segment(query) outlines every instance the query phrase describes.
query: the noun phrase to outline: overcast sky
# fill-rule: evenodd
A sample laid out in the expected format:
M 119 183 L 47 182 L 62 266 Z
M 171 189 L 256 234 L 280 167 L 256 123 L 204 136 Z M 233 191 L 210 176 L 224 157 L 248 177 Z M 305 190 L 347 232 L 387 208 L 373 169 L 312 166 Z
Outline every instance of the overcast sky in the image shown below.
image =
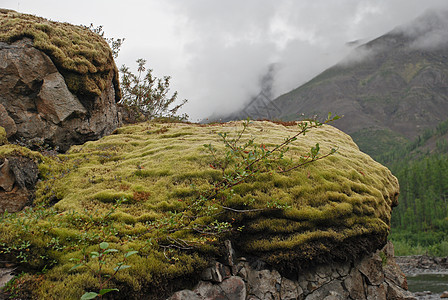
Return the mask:
M 0 7 L 7 8 L 44 17 L 53 20 L 88 25 L 102 25 L 107 37 L 126 38 L 117 62 L 118 67 L 125 64 L 135 69 L 137 58 L 145 58 L 157 76 L 172 75 L 172 89 L 179 91 L 179 97 L 189 99 L 184 110 L 195 121 L 215 113 L 228 113 L 241 107 L 261 90 L 261 79 L 270 70 L 273 76 L 272 85 L 272 97 L 278 96 L 293 89 L 342 59 L 349 53 L 352 47 L 347 42 L 358 41 L 366 42 L 410 21 L 429 9 L 448 9 L 448 0 L 232 0 L 106 0 L 0 0 Z

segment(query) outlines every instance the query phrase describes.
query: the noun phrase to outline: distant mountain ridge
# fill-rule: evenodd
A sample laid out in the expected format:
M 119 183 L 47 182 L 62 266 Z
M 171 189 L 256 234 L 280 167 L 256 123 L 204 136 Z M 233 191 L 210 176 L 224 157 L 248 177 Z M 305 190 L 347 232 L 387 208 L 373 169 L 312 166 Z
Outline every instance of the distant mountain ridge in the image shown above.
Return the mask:
M 272 104 L 281 110 L 274 118 L 285 120 L 292 120 L 315 116 L 326 116 L 329 111 L 345 116 L 333 125 L 348 133 L 367 150 L 381 151 L 381 147 L 415 137 L 426 129 L 435 127 L 439 123 L 447 118 L 448 110 L 448 11 L 440 12 L 433 11 L 425 14 L 409 24 L 397 28 L 382 36 L 356 48 L 351 55 L 336 65 L 326 70 L 305 84 L 275 99 Z M 379 144 L 371 145 L 363 145 L 366 139 L 380 138 Z M 251 118 L 258 119 L 255 114 Z

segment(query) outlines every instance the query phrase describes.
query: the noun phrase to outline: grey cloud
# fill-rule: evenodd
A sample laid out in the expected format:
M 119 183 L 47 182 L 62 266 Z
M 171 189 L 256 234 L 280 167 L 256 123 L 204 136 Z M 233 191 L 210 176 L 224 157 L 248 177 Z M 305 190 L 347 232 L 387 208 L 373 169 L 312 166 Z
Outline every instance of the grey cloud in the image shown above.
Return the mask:
M 190 56 L 188 67 L 191 75 L 188 80 L 189 86 L 198 88 L 198 92 L 190 95 L 190 115 L 203 117 L 215 113 L 219 114 L 228 113 L 240 109 L 264 88 L 259 79 L 266 73 L 270 66 L 276 65 L 270 88 L 271 97 L 275 97 L 298 86 L 332 65 L 340 61 L 350 53 L 352 47 L 345 43 L 358 39 L 367 41 L 383 34 L 400 24 L 410 21 L 428 7 L 443 5 L 443 1 L 430 1 L 423 4 L 418 0 L 376 1 L 343 0 L 339 1 L 267 1 L 238 1 L 230 0 L 221 2 L 203 0 L 194 2 L 186 1 L 177 3 L 177 8 L 188 20 L 187 25 L 195 36 L 194 42 L 188 44 L 184 49 Z M 351 59 L 364 59 L 369 53 L 365 50 L 359 50 L 350 55 Z
M 148 59 L 148 67 L 152 68 L 157 76 L 172 75 L 172 89 L 178 91 L 180 99 L 186 98 L 190 100 L 184 109 L 194 120 L 207 117 L 213 113 L 229 113 L 242 107 L 263 89 L 261 78 L 266 74 L 271 66 L 275 65 L 270 89 L 272 98 L 289 91 L 346 57 L 353 48 L 346 42 L 360 39 L 368 41 L 381 35 L 401 24 L 407 23 L 429 8 L 448 8 L 448 2 L 444 0 L 340 0 L 336 1 L 320 0 L 171 0 L 163 1 L 155 0 L 141 1 L 133 0 L 108 2 L 106 13 L 103 1 L 80 0 L 65 4 L 64 10 L 60 9 L 60 0 L 43 0 L 44 4 L 31 0 L 20 0 L 20 6 L 25 12 L 76 24 L 94 24 L 103 25 L 107 35 L 113 37 L 125 37 L 126 41 L 117 62 L 134 67 L 136 58 Z M 424 46 L 443 39 L 443 32 L 435 32 L 417 44 Z M 17 9 L 16 1 L 7 0 L 8 8 Z

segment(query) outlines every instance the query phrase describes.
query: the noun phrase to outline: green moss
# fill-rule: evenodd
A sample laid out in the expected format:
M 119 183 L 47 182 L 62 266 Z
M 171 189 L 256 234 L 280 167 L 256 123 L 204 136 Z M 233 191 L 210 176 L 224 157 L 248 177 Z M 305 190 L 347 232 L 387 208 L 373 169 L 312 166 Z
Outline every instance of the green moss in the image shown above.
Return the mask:
M 113 190 L 104 190 L 93 195 L 93 199 L 103 202 L 110 203 L 114 203 L 120 199 L 133 200 L 132 194 L 127 193 L 123 192 L 117 192 Z
M 0 125 L 0 146 L 7 144 L 8 144 L 7 136 L 6 134 L 6 130 L 2 127 Z
M 33 151 L 27 148 L 12 144 L 6 144 L 2 146 L 0 144 L 0 159 L 7 157 L 16 156 L 20 156 L 27 157 L 40 162 L 44 161 L 44 158 L 39 152 Z
M 222 239 L 231 238 L 238 251 L 257 256 L 281 268 L 305 265 L 310 262 L 321 262 L 328 258 L 350 259 L 382 245 L 388 235 L 391 207 L 397 202 L 398 182 L 388 170 L 361 152 L 349 137 L 333 127 L 325 126 L 311 131 L 290 145 L 290 150 L 278 164 L 284 167 L 289 165 L 318 142 L 323 154 L 335 147 L 340 149 L 334 156 L 286 173 L 258 174 L 230 190 L 217 195 L 205 205 L 198 196 L 222 178 L 222 171 L 213 167 L 214 158 L 202 145 L 212 143 L 220 154 L 225 149 L 216 133 L 234 135 L 242 129 L 241 121 L 210 126 L 176 123 L 159 124 L 150 122 L 121 128 L 113 135 L 72 148 L 68 153 L 46 161 L 40 167 L 42 181 L 38 187 L 36 202 L 45 204 L 57 202 L 53 208 L 42 208 L 21 216 L 4 216 L 0 223 L 0 242 L 29 241 L 32 249 L 41 249 L 33 266 L 42 266 L 56 260 L 45 281 L 32 292 L 40 298 L 77 298 L 86 290 L 97 288 L 88 269 L 67 272 L 74 264 L 69 258 L 81 257 L 83 249 L 91 252 L 105 239 L 122 252 L 131 249 L 138 249 L 140 253 L 127 262 L 131 267 L 114 279 L 114 285 L 130 298 L 138 298 L 141 294 L 152 295 L 156 299 L 166 297 L 168 292 L 163 287 L 174 287 L 176 283 L 194 281 L 208 260 L 219 254 Z M 242 144 L 254 136 L 257 144 L 273 145 L 282 143 L 286 137 L 293 135 L 298 129 L 268 122 L 252 122 L 242 137 Z M 219 222 L 230 222 L 234 228 L 243 228 L 228 235 L 205 236 L 190 229 L 196 226 L 202 228 L 214 220 L 206 211 L 200 211 L 201 216 L 195 216 L 194 205 L 195 201 L 212 212 L 219 212 Z M 187 252 L 164 247 L 173 240 L 187 241 L 195 247 Z M 218 205 L 240 209 L 264 209 L 244 214 L 223 210 Z M 170 138 L 156 132 L 160 127 L 169 130 Z M 129 200 L 116 207 L 115 201 L 122 198 Z M 266 207 L 276 206 L 291 207 L 284 210 Z M 105 155 L 120 159 L 104 159 Z M 179 231 L 179 224 L 188 225 Z M 73 290 L 66 289 L 67 285 L 73 285 Z
M 11 10 L 0 9 L 0 41 L 4 42 L 11 43 L 26 37 L 32 39 L 34 47 L 46 53 L 51 59 L 63 76 L 70 91 L 79 96 L 99 96 L 106 87 L 107 83 L 112 81 L 115 89 L 115 94 L 117 102 L 121 97 L 121 92 L 119 88 L 119 78 L 118 71 L 113 59 L 111 51 L 107 43 L 102 37 L 83 26 L 77 26 L 66 23 L 61 23 L 52 21 L 31 15 L 18 13 Z

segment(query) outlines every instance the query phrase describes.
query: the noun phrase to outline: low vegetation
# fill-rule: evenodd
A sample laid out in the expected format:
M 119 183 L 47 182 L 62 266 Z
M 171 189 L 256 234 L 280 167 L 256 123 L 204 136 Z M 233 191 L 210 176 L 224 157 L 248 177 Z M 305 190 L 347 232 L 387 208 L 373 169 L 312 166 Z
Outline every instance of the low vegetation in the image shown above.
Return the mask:
M 448 121 L 443 121 L 434 129 L 429 129 L 415 139 L 414 141 L 397 145 L 387 152 L 374 157 L 388 166 L 400 181 L 401 189 L 399 200 L 399 204 L 392 217 L 392 228 L 391 237 L 397 249 L 396 254 L 401 255 L 427 254 L 435 256 L 448 256 L 448 241 L 446 234 L 448 227 L 448 150 L 447 145 Z
M 223 239 L 232 239 L 237 250 L 248 255 L 256 255 L 288 272 L 293 262 L 323 262 L 330 259 L 350 259 L 382 245 L 388 235 L 391 209 L 396 203 L 399 183 L 388 170 L 361 152 L 348 136 L 330 126 L 317 127 L 294 140 L 278 155 L 261 159 L 259 166 L 242 167 L 252 163 L 252 157 L 261 157 L 299 132 L 301 127 L 264 122 L 200 125 L 196 124 L 147 122 L 120 128 L 113 135 L 72 148 L 67 154 L 44 158 L 39 167 L 41 180 L 37 191 L 36 206 L 15 214 L 6 213 L 1 217 L 0 236 L 0 251 L 5 259 L 19 264 L 26 273 L 10 285 L 9 291 L 29 292 L 28 296 L 44 299 L 75 299 L 84 294 L 115 288 L 109 292 L 119 297 L 137 298 L 142 295 L 161 299 L 182 285 L 193 284 L 210 259 L 220 255 Z M 98 255 L 108 249 L 115 249 L 104 257 L 104 265 L 98 270 Z M 332 155 L 297 168 L 297 163 L 326 155 Z M 128 268 L 115 272 L 125 256 Z M 97 280 L 99 275 L 110 280 Z

